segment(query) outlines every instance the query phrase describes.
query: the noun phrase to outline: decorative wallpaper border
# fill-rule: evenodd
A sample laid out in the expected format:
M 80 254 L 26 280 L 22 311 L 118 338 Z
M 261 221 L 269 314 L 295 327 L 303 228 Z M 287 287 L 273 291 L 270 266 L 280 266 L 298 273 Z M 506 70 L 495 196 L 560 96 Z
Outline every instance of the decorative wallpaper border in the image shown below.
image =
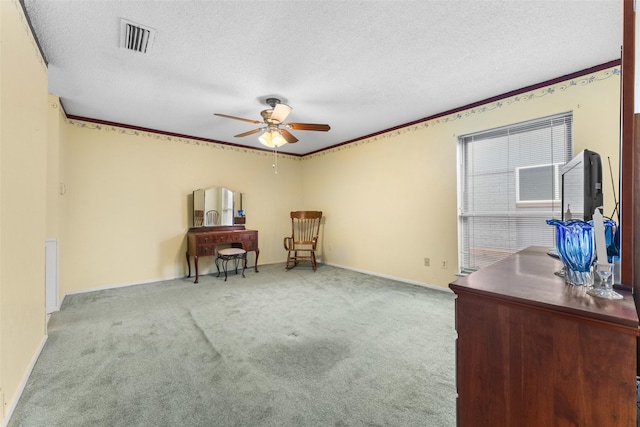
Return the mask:
M 577 87 L 582 87 L 603 81 L 615 76 L 621 76 L 620 65 L 557 83 L 538 89 L 508 97 L 436 118 L 430 119 L 386 132 L 367 138 L 348 143 L 304 156 L 304 160 L 316 158 L 373 143 L 394 138 L 415 131 L 460 120 L 516 104 L 524 103 L 570 90 Z
M 187 145 L 200 146 L 217 150 L 237 152 L 238 153 L 251 154 L 263 157 L 273 157 L 276 153 L 278 158 L 283 158 L 301 161 L 303 157 L 283 153 L 250 148 L 230 145 L 208 141 L 203 141 L 193 138 L 168 135 L 161 133 L 132 129 L 110 125 L 101 124 L 80 120 L 70 118 L 66 118 L 67 123 L 78 128 L 107 132 L 113 132 L 120 135 L 124 135 L 142 137 L 157 141 L 172 142 L 181 143 Z
M 43 68 L 46 73 L 47 70 L 47 65 L 40 48 L 35 37 L 35 35 L 29 22 L 24 8 L 22 3 L 18 0 L 12 0 L 13 5 L 17 9 L 23 28 L 29 39 L 33 48 L 34 48 L 37 58 L 40 64 Z

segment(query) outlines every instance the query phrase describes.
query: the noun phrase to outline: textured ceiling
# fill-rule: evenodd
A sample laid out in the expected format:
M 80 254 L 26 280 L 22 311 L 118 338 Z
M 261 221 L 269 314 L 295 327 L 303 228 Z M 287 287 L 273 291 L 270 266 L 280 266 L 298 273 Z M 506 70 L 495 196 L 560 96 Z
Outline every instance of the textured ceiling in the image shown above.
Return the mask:
M 330 132 L 291 131 L 301 141 L 283 146 L 280 151 L 296 154 L 312 152 L 534 84 L 619 59 L 622 28 L 622 0 L 489 1 L 485 0 L 407 1 L 220 1 L 22 0 L 49 66 L 49 92 L 60 97 L 68 115 L 261 148 L 256 135 L 234 139 L 234 135 L 256 128 L 254 124 L 212 116 L 219 113 L 259 120 L 267 97 L 275 95 L 294 108 L 286 121 L 331 124 Z M 155 37 L 148 53 L 133 52 L 119 47 L 121 18 L 155 30 Z

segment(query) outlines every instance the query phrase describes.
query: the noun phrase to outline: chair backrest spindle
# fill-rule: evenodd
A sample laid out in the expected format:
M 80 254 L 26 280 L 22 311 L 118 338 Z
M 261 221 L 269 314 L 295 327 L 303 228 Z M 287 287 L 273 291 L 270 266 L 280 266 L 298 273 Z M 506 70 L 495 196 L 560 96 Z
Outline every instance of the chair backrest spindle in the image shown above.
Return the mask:
M 322 211 L 296 211 L 291 212 L 292 228 L 292 237 L 295 242 L 306 242 L 311 243 L 318 237 L 320 222 L 322 215 Z

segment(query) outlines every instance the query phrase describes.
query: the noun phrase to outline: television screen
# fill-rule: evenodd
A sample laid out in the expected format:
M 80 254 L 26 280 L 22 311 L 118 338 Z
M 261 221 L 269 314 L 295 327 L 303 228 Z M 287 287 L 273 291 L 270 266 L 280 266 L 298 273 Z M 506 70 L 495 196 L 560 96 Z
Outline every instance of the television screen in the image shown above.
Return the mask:
M 594 212 L 595 208 L 603 206 L 602 181 L 602 165 L 600 156 L 598 153 L 588 150 L 583 150 L 563 167 L 561 171 L 562 177 L 562 220 L 575 219 L 581 219 L 587 221 L 591 220 Z

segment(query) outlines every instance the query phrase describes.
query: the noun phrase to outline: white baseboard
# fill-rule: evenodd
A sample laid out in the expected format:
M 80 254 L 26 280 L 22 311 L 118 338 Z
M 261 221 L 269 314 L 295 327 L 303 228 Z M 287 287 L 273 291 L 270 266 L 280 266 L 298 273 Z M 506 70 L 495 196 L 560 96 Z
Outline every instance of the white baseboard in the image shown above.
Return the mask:
M 184 275 L 180 275 L 172 278 L 171 277 L 159 278 L 137 282 L 133 282 L 110 285 L 97 288 L 93 288 L 80 290 L 77 291 L 65 292 L 58 306 L 58 310 L 62 307 L 64 300 L 67 296 L 87 293 L 99 291 L 108 290 L 127 287 L 147 284 L 175 280 L 180 280 L 187 279 L 193 282 L 195 279 L 195 274 L 188 278 Z M 200 274 L 200 277 L 208 275 L 214 274 L 213 270 Z M 246 270 L 253 269 L 255 266 L 247 266 Z M 259 266 L 265 265 L 267 264 L 259 264 Z
M 48 338 L 48 335 L 45 335 L 42 340 L 30 364 L 17 392 L 8 408 L 2 423 L 2 427 L 6 427 L 8 424 L 27 383 L 27 382 L 38 359 L 41 353 Z
M 436 290 L 452 293 L 451 289 L 439 286 L 416 281 L 409 280 L 405 278 L 402 278 L 369 271 L 361 269 L 354 268 L 332 263 L 324 263 L 324 264 L 339 268 L 358 272 L 378 277 L 380 277 L 400 282 L 406 283 L 423 287 Z
M 416 281 L 409 280 L 405 278 L 397 277 L 345 266 L 338 264 L 323 262 L 320 258 L 316 263 L 329 265 L 335 267 L 358 272 L 370 275 L 410 284 L 446 292 L 453 292 L 448 288 L 444 288 L 439 286 Z M 97 288 L 68 292 L 64 294 L 58 306 L 58 311 L 62 306 L 66 297 L 66 296 L 86 293 L 104 290 L 108 290 L 145 284 L 186 278 L 186 276 L 178 276 L 180 277 L 168 278 L 161 278 L 139 282 L 135 282 L 118 284 Z M 260 264 L 258 266 L 284 263 L 286 261 L 277 261 Z M 247 270 L 255 268 L 252 266 L 248 266 Z M 208 275 L 213 273 L 204 273 Z M 193 275 L 190 279 L 194 279 Z

